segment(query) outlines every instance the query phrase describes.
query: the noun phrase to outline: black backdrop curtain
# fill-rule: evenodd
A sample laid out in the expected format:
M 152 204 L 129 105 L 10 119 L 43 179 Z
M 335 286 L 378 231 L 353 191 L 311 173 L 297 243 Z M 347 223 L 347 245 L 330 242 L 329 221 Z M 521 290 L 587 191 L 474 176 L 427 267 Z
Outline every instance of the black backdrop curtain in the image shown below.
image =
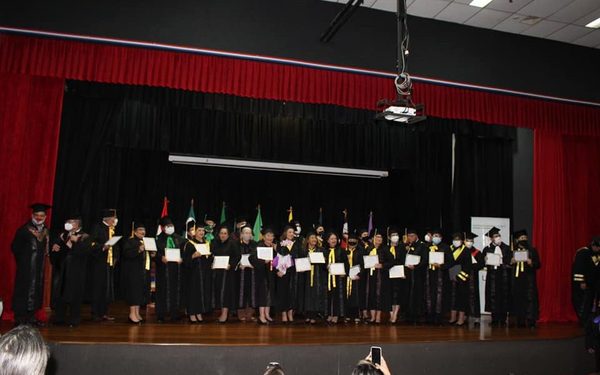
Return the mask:
M 264 223 L 280 228 L 287 220 L 287 207 L 294 206 L 294 216 L 307 228 L 317 221 L 322 206 L 325 227 L 341 230 L 343 208 L 350 210 L 350 227 L 366 226 L 369 212 L 373 210 L 375 225 L 383 229 L 388 225 L 424 227 L 442 225 L 447 233 L 470 228 L 470 216 L 493 216 L 512 217 L 512 149 L 516 129 L 464 121 L 431 118 L 413 127 L 372 120 L 374 112 L 332 106 L 272 101 L 167 89 L 70 81 L 67 86 L 64 100 L 54 198 L 55 228 L 69 212 L 79 211 L 87 224 L 97 221 L 99 210 L 104 207 L 118 208 L 123 233 L 128 233 L 130 220 L 144 220 L 152 229 L 156 224 L 165 195 L 170 201 L 169 211 L 181 233 L 193 197 L 197 217 L 210 216 L 218 220 L 222 202 L 226 202 L 229 222 L 244 216 L 253 223 L 257 204 L 261 204 Z M 391 176 L 382 180 L 176 165 L 167 162 L 169 152 L 299 163 L 388 170 Z M 454 183 L 452 177 L 452 148 L 456 149 Z

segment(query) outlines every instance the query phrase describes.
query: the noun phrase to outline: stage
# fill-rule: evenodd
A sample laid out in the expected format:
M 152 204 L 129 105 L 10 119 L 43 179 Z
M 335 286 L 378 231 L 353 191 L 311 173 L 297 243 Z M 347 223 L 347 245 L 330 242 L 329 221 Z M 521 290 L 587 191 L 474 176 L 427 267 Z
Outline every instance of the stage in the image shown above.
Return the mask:
M 580 328 L 575 324 L 540 324 L 537 329 L 515 328 L 491 328 L 485 323 L 478 327 L 392 325 L 340 324 L 331 327 L 324 324 L 307 325 L 300 321 L 288 324 L 259 325 L 253 322 L 241 323 L 234 317 L 225 325 L 217 324 L 211 316 L 204 324 L 172 323 L 156 323 L 151 313 L 147 323 L 136 325 L 126 324 L 126 310 L 121 307 L 116 314 L 117 322 L 95 323 L 85 321 L 77 328 L 50 326 L 39 329 L 53 350 L 49 374 L 219 374 L 261 374 L 267 364 L 273 361 L 280 362 L 289 374 L 350 374 L 353 366 L 359 359 L 367 355 L 371 345 L 380 345 L 393 374 L 456 374 L 460 373 L 481 374 L 587 374 L 594 370 L 594 357 L 584 352 Z M 11 327 L 5 322 L 0 327 L 2 333 Z

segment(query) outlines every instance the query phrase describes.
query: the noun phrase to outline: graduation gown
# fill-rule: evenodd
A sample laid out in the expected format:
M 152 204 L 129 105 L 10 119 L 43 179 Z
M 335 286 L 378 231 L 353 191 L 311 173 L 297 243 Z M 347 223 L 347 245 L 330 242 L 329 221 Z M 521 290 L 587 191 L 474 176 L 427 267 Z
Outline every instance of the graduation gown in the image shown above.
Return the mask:
M 44 279 L 44 262 L 48 247 L 48 229 L 44 226 L 37 227 L 30 221 L 17 229 L 11 247 L 15 259 L 16 265 L 15 283 L 13 292 L 12 307 L 15 314 L 15 320 L 18 322 L 32 319 L 34 312 L 42 307 Z
M 238 298 L 238 308 L 245 308 L 249 307 L 256 308 L 258 307 L 257 299 L 256 276 L 256 271 L 254 266 L 242 269 L 239 264 L 236 271 L 236 286 Z M 238 252 L 240 255 L 240 260 L 242 255 L 246 255 L 251 256 L 252 252 L 256 253 L 257 245 L 255 241 L 251 240 L 248 244 L 238 240 Z M 252 264 L 249 257 L 250 264 Z
M 229 256 L 229 270 L 217 269 L 212 270 L 213 280 L 212 307 L 218 309 L 226 308 L 235 310 L 238 306 L 238 300 L 236 292 L 236 267 L 239 263 L 240 259 L 239 248 L 232 238 L 222 242 L 217 237 L 211 244 L 211 251 L 214 256 Z
M 382 245 L 377 248 L 370 247 L 366 255 L 377 255 L 380 263 L 383 267 L 379 269 L 372 268 L 366 271 L 368 276 L 366 278 L 366 292 L 367 310 L 387 311 L 391 310 L 391 288 L 389 276 L 389 270 L 393 264 L 393 258 L 387 246 Z
M 150 292 L 150 270 L 151 258 L 149 253 L 145 251 L 138 251 L 143 242 L 142 240 L 134 236 L 126 240 L 122 245 L 121 274 L 121 283 L 124 297 L 128 306 L 141 306 L 145 305 L 149 302 Z
M 92 315 L 96 318 L 100 318 L 107 314 L 108 304 L 114 300 L 115 291 L 114 278 L 115 265 L 117 264 L 119 257 L 119 243 L 107 250 L 103 250 L 104 245 L 109 239 L 111 229 L 105 223 L 100 223 L 94 227 L 91 233 L 91 250 L 90 257 L 91 283 Z
M 325 250 L 325 258 L 328 266 L 334 263 L 343 263 L 346 271 L 346 275 L 333 275 L 328 271 L 327 289 L 328 291 L 328 315 L 333 316 L 346 316 L 347 312 L 347 273 L 349 268 L 347 255 L 345 250 L 338 246 L 338 247 Z
M 469 302 L 471 281 L 470 279 L 473 275 L 472 269 L 473 264 L 472 257 L 470 250 L 463 245 L 457 248 L 452 245 L 450 247 L 450 269 L 456 269 L 457 274 L 450 282 L 451 289 L 450 298 L 450 309 L 467 313 L 469 310 Z M 476 281 L 478 282 L 478 277 Z
M 538 292 L 536 274 L 541 266 L 539 254 L 534 247 L 528 247 L 528 254 L 533 264 L 529 265 L 525 262 L 518 262 L 512 265 L 512 278 L 511 282 L 512 306 L 512 312 L 516 317 L 519 324 L 529 323 L 530 324 L 535 324 L 539 317 L 539 307 Z
M 275 287 L 274 272 L 271 262 L 266 262 L 262 259 L 258 259 L 257 247 L 267 247 L 263 241 L 259 241 L 257 245 L 251 249 L 250 257 L 249 259 L 254 268 L 255 292 L 256 305 L 259 307 L 269 307 L 273 305 Z M 276 250 L 273 248 L 273 258 L 276 254 Z
M 442 314 L 445 312 L 448 305 L 448 293 L 449 285 L 448 270 L 451 259 L 450 249 L 448 245 L 443 242 L 438 245 L 430 245 L 425 257 L 421 259 L 427 266 L 427 271 L 425 279 L 425 302 L 427 316 L 430 322 L 436 321 L 440 319 Z M 429 254 L 434 251 L 444 253 L 444 264 L 437 267 L 429 264 Z
M 390 280 L 390 293 L 391 305 L 396 305 L 405 306 L 407 297 L 407 280 L 404 278 L 394 278 Z M 392 253 L 392 245 L 388 248 L 390 252 L 391 260 L 391 267 L 399 265 L 404 265 L 406 258 L 406 253 L 403 244 L 398 245 L 394 246 L 394 253 Z M 406 267 L 405 270 L 406 273 Z
M 212 255 L 205 255 L 195 258 L 191 257 L 196 253 L 196 249 L 195 244 L 200 243 L 195 240 L 188 240 L 182 247 L 183 265 L 187 271 L 188 279 L 188 284 L 185 289 L 187 292 L 187 314 L 190 315 L 209 313 L 212 309 L 211 303 L 212 301 L 212 273 L 211 267 L 213 259 Z
M 283 312 L 296 309 L 300 311 L 306 309 L 302 305 L 304 301 L 303 290 L 299 290 L 298 285 L 302 285 L 303 273 L 297 273 L 295 267 L 292 265 L 281 278 L 276 275 L 275 280 L 275 287 L 276 301 L 275 306 L 278 312 Z M 283 256 L 287 255 L 291 255 L 292 259 L 297 258 L 301 248 L 301 242 L 296 239 L 289 248 L 286 246 L 278 245 L 277 249 L 277 253 Z
M 479 283 L 479 271 L 485 267 L 485 259 L 483 253 L 479 250 L 473 247 L 470 250 L 472 266 L 469 274 L 468 283 L 469 289 L 468 308 L 467 315 L 474 317 L 479 318 L 481 314 L 480 292 Z M 474 259 L 475 263 L 472 263 Z
M 580 323 L 584 324 L 588 319 L 593 306 L 593 301 L 598 298 L 598 293 L 600 290 L 600 253 L 596 253 L 589 247 L 584 247 L 577 250 L 572 267 L 572 301 L 573 307 L 579 319 Z M 585 290 L 580 287 L 583 282 L 586 286 Z
M 421 256 L 421 262 L 411 270 L 405 266 L 405 271 L 407 287 L 406 307 L 404 308 L 408 322 L 416 322 L 423 317 L 423 314 L 425 310 L 425 282 L 428 265 L 427 251 L 429 251 L 428 246 L 425 242 L 418 240 L 416 243 L 405 245 L 405 256 L 411 254 Z
M 181 236 L 175 233 L 170 236 L 163 232 L 158 235 L 156 240 L 157 252 L 155 259 L 156 265 L 156 314 L 158 319 L 164 319 L 168 313 L 172 318 L 178 318 L 180 308 L 185 308 L 183 288 L 184 283 L 183 278 L 182 265 L 176 262 L 171 262 L 163 263 L 162 258 L 165 254 L 165 250 L 168 246 L 168 239 L 171 238 L 173 248 L 180 248 L 186 242 Z
M 510 274 L 511 270 L 510 263 L 512 256 L 511 250 L 508 245 L 503 243 L 499 246 L 491 244 L 483 249 L 484 258 L 487 253 L 494 253 L 498 247 L 502 255 L 502 263 L 499 267 L 491 266 L 486 266 L 487 271 L 485 301 L 486 310 L 492 313 L 492 323 L 504 323 L 510 308 Z
M 351 280 L 348 276 L 347 283 L 347 288 L 348 308 L 356 312 L 366 309 L 366 280 L 369 274 L 364 269 L 363 256 L 367 254 L 365 248 L 359 244 L 355 249 L 346 249 L 346 252 L 348 260 L 348 272 L 354 266 L 360 266 L 359 280 Z
M 327 301 L 328 297 L 327 284 L 327 264 L 312 264 L 311 270 L 299 274 L 304 274 L 298 287 L 300 291 L 303 299 L 302 303 L 298 304 L 302 306 L 301 312 L 312 317 L 316 314 L 327 315 Z M 324 253 L 324 249 L 320 247 L 310 250 L 304 247 L 299 250 L 298 258 L 302 258 L 309 257 L 309 253 L 314 252 Z M 325 253 L 324 258 L 326 259 Z

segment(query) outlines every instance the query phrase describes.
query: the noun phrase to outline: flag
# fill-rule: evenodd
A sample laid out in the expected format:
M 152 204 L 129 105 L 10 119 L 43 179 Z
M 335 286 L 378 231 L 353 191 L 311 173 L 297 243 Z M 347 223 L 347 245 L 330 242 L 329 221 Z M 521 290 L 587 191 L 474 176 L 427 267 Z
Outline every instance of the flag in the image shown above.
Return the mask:
M 347 234 L 349 233 L 348 222 L 348 210 L 346 209 L 345 208 L 343 212 L 344 216 L 344 221 L 342 230 L 342 234 Z
M 194 199 L 191 199 L 191 203 L 190 208 L 188 213 L 188 217 L 186 220 L 185 225 L 183 229 L 183 237 L 186 238 L 187 234 L 187 227 L 188 223 L 192 221 L 196 222 L 196 220 L 194 208 Z
M 291 205 L 288 211 L 288 223 L 291 223 L 293 220 L 293 212 L 292 207 Z
M 318 225 L 323 225 L 323 218 L 322 213 L 323 215 L 323 211 L 322 206 L 320 209 L 319 207 L 319 212 Z
M 371 210 L 369 214 L 368 227 L 368 232 L 370 236 L 373 229 L 373 213 Z
M 253 229 L 254 239 L 255 241 L 259 241 L 261 238 L 261 232 L 263 224 L 262 219 L 260 205 L 258 205 L 257 210 L 257 215 L 255 220 Z
M 163 202 L 163 206 L 160 217 L 161 218 L 168 216 L 168 204 L 169 202 L 166 196 L 165 195 Z M 162 229 L 159 223 L 157 230 L 156 236 L 160 235 L 162 233 Z
M 226 217 L 225 202 L 223 202 L 222 207 L 220 218 L 220 224 L 222 224 L 226 222 Z

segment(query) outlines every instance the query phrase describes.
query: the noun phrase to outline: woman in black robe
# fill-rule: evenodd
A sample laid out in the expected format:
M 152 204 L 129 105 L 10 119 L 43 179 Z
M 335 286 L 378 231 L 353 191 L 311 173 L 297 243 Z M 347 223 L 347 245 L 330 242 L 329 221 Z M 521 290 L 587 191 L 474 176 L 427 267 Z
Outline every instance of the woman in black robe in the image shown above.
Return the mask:
M 339 245 L 339 241 L 338 236 L 334 233 L 330 233 L 325 237 L 325 242 L 328 250 L 325 250 L 325 254 L 328 270 L 327 291 L 328 289 L 328 313 L 327 322 L 330 324 L 337 324 L 339 317 L 345 317 L 347 310 L 347 274 L 339 275 L 333 275 L 329 267 L 335 263 L 340 263 L 344 264 L 346 274 L 349 268 L 347 254 Z
M 346 250 L 348 261 L 348 274 L 353 266 L 357 266 L 361 268 L 359 274 L 353 277 L 348 277 L 347 285 L 348 312 L 347 317 L 354 320 L 355 324 L 361 322 L 361 312 L 362 308 L 365 304 L 365 296 L 366 274 L 364 271 L 363 257 L 366 253 L 363 247 L 358 245 L 358 237 L 354 234 L 349 234 L 348 241 L 348 246 Z
M 203 318 L 202 314 L 208 314 L 211 310 L 212 277 L 211 266 L 213 258 L 211 254 L 203 255 L 197 250 L 196 245 L 200 244 L 204 244 L 208 245 L 205 239 L 205 228 L 199 227 L 194 230 L 194 237 L 185 243 L 182 250 L 184 266 L 186 268 L 189 280 L 186 290 L 188 294 L 187 299 L 187 312 L 190 323 L 199 323 L 203 322 Z
M 251 266 L 247 266 L 240 263 L 236 272 L 236 282 L 238 293 L 238 309 L 237 311 L 239 320 L 243 322 L 254 319 L 253 314 L 255 310 L 258 306 L 256 296 L 256 274 L 255 269 L 250 261 L 250 257 L 253 252 L 256 253 L 257 245 L 253 238 L 253 229 L 248 225 L 241 227 L 240 236 L 238 243 L 240 257 L 247 257 Z
M 427 323 L 437 325 L 443 324 L 443 317 L 447 310 L 448 305 L 449 285 L 448 269 L 451 261 L 450 249 L 448 245 L 442 241 L 442 232 L 440 228 L 432 230 L 432 243 L 429 247 L 429 251 L 426 252 L 424 260 L 428 267 L 425 277 L 425 305 L 427 314 L 426 319 Z M 433 252 L 439 252 L 443 253 L 444 264 L 429 264 L 429 255 Z
M 298 256 L 301 246 L 300 241 L 295 237 L 294 228 L 288 225 L 284 228 L 278 248 L 278 254 L 274 261 L 274 266 L 277 270 L 277 275 L 275 284 L 276 288 L 276 309 L 281 313 L 282 321 L 285 323 L 294 321 L 294 311 L 298 306 L 298 277 L 294 265 L 294 259 Z
M 517 318 L 517 327 L 524 327 L 535 328 L 539 315 L 539 308 L 538 291 L 536 278 L 536 274 L 541 265 L 538 250 L 529 244 L 527 232 L 524 230 L 515 232 L 514 237 L 516 241 L 516 251 L 528 251 L 528 261 L 520 262 L 515 261 L 514 256 L 514 252 L 511 262 L 513 268 L 512 273 L 512 314 Z
M 510 270 L 511 272 L 510 262 L 512 258 L 512 253 L 509 246 L 502 241 L 499 229 L 494 227 L 485 235 L 493 241 L 483 249 L 484 258 L 489 253 L 501 255 L 501 264 L 498 266 L 487 265 L 485 304 L 486 306 L 485 310 L 491 312 L 492 316 L 492 320 L 491 324 L 494 326 L 502 326 L 506 324 L 510 301 Z
M 311 270 L 304 272 L 306 276 L 302 278 L 297 288 L 302 291 L 301 295 L 304 300 L 301 304 L 303 308 L 302 312 L 305 316 L 305 322 L 308 324 L 315 324 L 319 316 L 324 316 L 327 311 L 327 269 L 326 264 L 311 264 Z M 316 233 L 309 233 L 306 238 L 306 243 L 300 250 L 298 254 L 298 258 L 308 258 L 310 253 L 324 253 L 323 248 L 318 246 L 319 239 Z
M 230 237 L 230 229 L 223 225 L 219 228 L 217 237 L 211 244 L 211 251 L 214 256 L 229 256 L 228 269 L 212 269 L 213 279 L 213 291 L 212 296 L 213 300 L 212 304 L 213 308 L 222 310 L 218 319 L 218 323 L 224 323 L 228 320 L 229 309 L 237 309 L 237 299 L 235 277 L 235 270 L 240 260 L 239 248 Z
M 474 325 L 479 325 L 481 316 L 481 307 L 479 283 L 479 271 L 485 267 L 485 259 L 483 253 L 478 249 L 474 247 L 474 239 L 479 236 L 473 233 L 466 233 L 465 241 L 465 245 L 471 255 L 471 268 L 469 273 L 468 282 L 469 293 L 468 302 L 468 308 L 467 313 L 469 320 L 473 319 Z
M 171 217 L 166 216 L 160 219 L 160 223 L 162 231 L 156 238 L 157 251 L 156 262 L 156 314 L 158 322 L 163 322 L 168 314 L 172 322 L 180 320 L 180 310 L 185 309 L 185 300 L 187 296 L 184 291 L 184 286 L 186 285 L 184 276 L 185 270 L 182 266 L 183 260 L 175 261 L 167 261 L 165 250 L 167 248 L 175 248 L 180 249 L 185 244 L 185 240 L 176 232 Z
M 127 239 L 123 245 L 121 270 L 122 280 L 122 284 L 124 288 L 124 294 L 126 302 L 130 308 L 129 317 L 129 322 L 135 324 L 140 324 L 143 320 L 140 314 L 140 306 L 147 304 L 149 300 L 150 282 L 150 253 L 145 251 L 143 240 L 145 233 L 145 226 L 140 223 L 135 223 L 133 237 Z M 151 255 L 154 256 L 154 251 Z
M 256 304 L 258 305 L 259 313 L 258 324 L 267 324 L 273 321 L 270 315 L 270 309 L 273 304 L 275 289 L 274 269 L 271 261 L 259 259 L 256 248 L 251 252 L 250 261 L 254 268 L 256 295 Z M 277 255 L 275 237 L 273 229 L 265 228 L 262 232 L 263 239 L 257 243 L 257 247 L 267 247 L 273 249 L 272 254 L 273 258 Z
M 390 311 L 391 307 L 390 293 L 389 270 L 394 262 L 388 249 L 383 243 L 383 237 L 379 232 L 373 236 L 372 245 L 368 250 L 368 255 L 373 256 L 378 256 L 378 262 L 375 267 L 368 270 L 368 275 L 366 289 L 367 306 L 370 311 L 370 318 L 369 323 L 381 324 L 381 311 Z
M 398 316 L 400 312 L 401 306 L 406 306 L 407 284 L 405 278 L 390 278 L 390 298 L 391 302 L 390 321 L 391 324 L 395 324 L 398 320 Z M 391 228 L 389 232 L 390 234 L 390 246 L 388 247 L 390 255 L 391 268 L 395 266 L 404 266 L 406 257 L 406 253 L 404 250 L 403 245 L 401 245 L 399 233 L 397 229 Z
M 472 271 L 472 257 L 468 248 L 463 244 L 463 233 L 454 233 L 452 239 L 452 244 L 450 247 L 451 260 L 450 265 L 451 289 L 450 296 L 450 317 L 449 324 L 455 324 L 458 326 L 464 326 L 469 304 L 469 284 Z

